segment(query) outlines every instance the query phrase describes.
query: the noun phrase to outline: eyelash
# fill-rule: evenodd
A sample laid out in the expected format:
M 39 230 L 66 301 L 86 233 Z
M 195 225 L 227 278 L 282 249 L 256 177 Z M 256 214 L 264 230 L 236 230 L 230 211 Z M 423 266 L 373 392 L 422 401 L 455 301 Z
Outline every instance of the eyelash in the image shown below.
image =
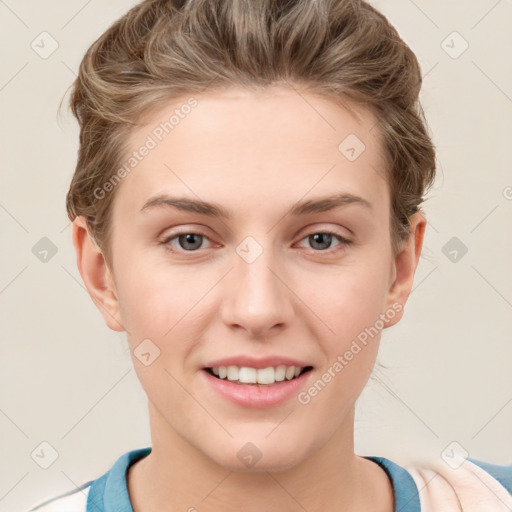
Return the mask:
M 179 248 L 178 252 L 170 247 L 170 242 L 175 239 L 179 239 L 179 236 L 190 234 L 197 235 L 205 239 L 210 240 L 206 235 L 200 232 L 190 231 L 181 231 L 175 233 L 161 242 L 165 249 L 173 253 L 179 252 L 182 253 L 188 253 L 192 254 L 200 251 L 201 248 L 189 251 Z M 304 236 L 300 241 L 304 240 L 316 234 L 326 234 L 339 240 L 338 250 L 342 249 L 347 246 L 351 245 L 353 242 L 334 231 L 326 230 L 321 230 L 317 231 L 314 231 Z M 320 250 L 310 249 L 316 253 L 331 253 L 338 249 L 327 248 L 328 249 Z

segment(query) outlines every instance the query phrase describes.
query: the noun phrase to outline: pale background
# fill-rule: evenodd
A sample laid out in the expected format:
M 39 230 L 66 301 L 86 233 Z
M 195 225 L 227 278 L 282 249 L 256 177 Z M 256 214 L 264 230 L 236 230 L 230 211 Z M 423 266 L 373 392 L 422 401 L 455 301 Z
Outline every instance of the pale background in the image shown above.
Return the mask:
M 402 464 L 418 453 L 438 457 L 455 440 L 455 451 L 466 450 L 469 456 L 497 463 L 512 463 L 512 339 L 512 147 L 512 1 L 379 0 L 373 2 L 391 21 L 418 56 L 425 77 L 422 100 L 437 148 L 440 177 L 425 206 L 429 221 L 425 249 L 403 322 L 383 334 L 379 360 L 390 368 L 377 369 L 360 400 L 356 423 L 356 452 L 362 455 L 382 455 Z M 57 106 L 74 78 L 81 56 L 94 39 L 135 2 L 124 0 L 62 0 L 58 1 L 0 0 L 2 64 L 0 75 L 2 181 L 0 191 L 0 220 L 2 239 L 0 282 L 1 333 L 0 450 L 0 512 L 24 511 L 39 502 L 102 475 L 121 454 L 129 450 L 150 445 L 145 396 L 134 374 L 124 335 L 110 331 L 86 292 L 77 270 L 64 201 L 75 163 L 78 129 L 70 113 L 57 120 Z M 43 469 L 30 455 L 41 450 L 41 442 L 48 442 L 59 454 L 49 469 Z M 44 263 L 31 252 L 43 236 L 50 240 L 58 251 Z M 31 48 L 32 40 L 40 52 L 51 50 L 52 38 L 59 44 L 54 53 L 43 58 Z M 44 445 L 45 458 L 52 452 Z M 468 251 L 462 256 L 462 243 Z M 461 55 L 466 40 L 469 46 Z

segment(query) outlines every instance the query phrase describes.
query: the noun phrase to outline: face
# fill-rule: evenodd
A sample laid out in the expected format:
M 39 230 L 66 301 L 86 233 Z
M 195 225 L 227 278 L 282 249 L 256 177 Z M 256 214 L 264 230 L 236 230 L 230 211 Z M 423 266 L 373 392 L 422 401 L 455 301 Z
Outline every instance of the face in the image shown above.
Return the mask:
M 180 110 L 179 122 L 167 134 L 162 127 L 174 109 L 180 109 L 190 98 L 174 101 L 151 114 L 130 136 L 128 157 L 144 145 L 152 146 L 117 187 L 113 206 L 112 273 L 108 274 L 112 295 L 101 310 L 111 329 L 126 330 L 135 369 L 148 398 L 153 449 L 170 450 L 176 442 L 207 461 L 238 471 L 284 470 L 306 461 L 336 438 L 352 444 L 353 405 L 367 382 L 377 355 L 381 329 L 398 321 L 412 281 L 417 258 L 414 239 L 398 257 L 392 254 L 390 234 L 390 197 L 384 175 L 382 150 L 372 114 L 359 110 L 357 119 L 350 111 L 316 95 L 277 87 L 258 93 L 235 89 L 195 96 L 194 107 Z M 209 368 L 224 366 L 248 367 L 240 373 L 250 379 L 265 367 L 294 366 L 307 369 L 296 378 L 271 385 L 237 384 L 218 379 Z M 282 370 L 259 372 L 261 378 L 277 378 Z M 262 458 L 252 468 L 245 455 Z

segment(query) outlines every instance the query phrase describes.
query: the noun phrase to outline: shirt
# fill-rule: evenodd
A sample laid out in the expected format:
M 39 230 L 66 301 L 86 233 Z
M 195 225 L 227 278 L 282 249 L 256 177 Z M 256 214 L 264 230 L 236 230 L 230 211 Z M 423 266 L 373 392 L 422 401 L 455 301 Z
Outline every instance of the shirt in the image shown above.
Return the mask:
M 395 499 L 394 512 L 508 512 L 512 511 L 512 465 L 498 465 L 469 458 L 465 460 L 460 467 L 454 469 L 441 459 L 433 459 L 403 467 L 384 457 L 376 456 L 366 456 L 366 458 L 380 465 L 386 472 L 392 485 Z M 49 500 L 33 508 L 28 512 L 133 512 L 127 488 L 126 476 L 129 466 L 152 451 L 150 447 L 130 451 L 120 456 L 110 469 L 98 479 L 85 483 L 78 488 Z

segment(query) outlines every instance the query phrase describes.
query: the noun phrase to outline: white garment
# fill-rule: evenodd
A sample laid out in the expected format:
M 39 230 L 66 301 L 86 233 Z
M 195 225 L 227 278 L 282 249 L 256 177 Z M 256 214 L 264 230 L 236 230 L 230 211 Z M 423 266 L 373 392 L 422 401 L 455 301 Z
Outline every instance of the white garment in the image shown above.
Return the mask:
M 501 483 L 480 467 L 466 459 L 459 468 L 454 469 L 440 459 L 426 459 L 420 463 L 412 463 L 404 468 L 410 473 L 418 488 L 422 512 L 512 512 L 512 496 Z
M 91 487 L 89 486 L 81 490 L 76 490 L 71 493 L 61 497 L 58 497 L 45 505 L 44 503 L 27 512 L 86 512 L 87 500 L 88 493 Z

